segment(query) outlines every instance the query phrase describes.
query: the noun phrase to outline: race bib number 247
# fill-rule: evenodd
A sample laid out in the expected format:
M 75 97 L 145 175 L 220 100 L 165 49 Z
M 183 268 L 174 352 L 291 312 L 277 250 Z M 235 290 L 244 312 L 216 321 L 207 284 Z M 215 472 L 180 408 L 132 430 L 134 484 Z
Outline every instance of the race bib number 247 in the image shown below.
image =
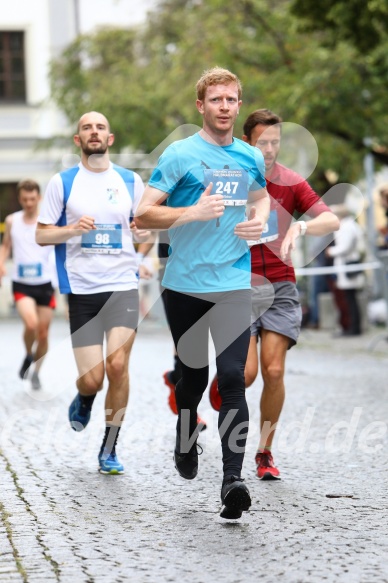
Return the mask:
M 248 175 L 247 171 L 240 169 L 235 170 L 231 169 L 223 169 L 219 170 L 211 169 L 205 169 L 204 173 L 205 183 L 205 187 L 212 181 L 213 186 L 211 194 L 221 194 L 224 198 L 224 202 L 225 206 L 237 206 L 246 205 L 248 196 Z

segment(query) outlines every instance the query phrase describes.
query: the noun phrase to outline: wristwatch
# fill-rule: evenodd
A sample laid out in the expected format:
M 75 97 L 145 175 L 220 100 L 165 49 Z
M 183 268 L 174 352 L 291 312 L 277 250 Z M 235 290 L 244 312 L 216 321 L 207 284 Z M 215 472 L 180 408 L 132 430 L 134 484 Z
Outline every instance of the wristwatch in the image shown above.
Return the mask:
M 306 233 L 307 229 L 307 225 L 305 221 L 297 221 L 297 224 L 300 225 L 300 236 L 304 236 Z

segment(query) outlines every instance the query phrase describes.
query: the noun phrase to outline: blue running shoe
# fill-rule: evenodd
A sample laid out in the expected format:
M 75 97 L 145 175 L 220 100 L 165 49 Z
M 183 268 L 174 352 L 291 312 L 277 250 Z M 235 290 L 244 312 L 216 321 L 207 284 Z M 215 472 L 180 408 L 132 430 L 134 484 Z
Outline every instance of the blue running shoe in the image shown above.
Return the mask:
M 91 408 L 81 402 L 79 392 L 70 405 L 68 415 L 70 423 L 72 429 L 78 432 L 83 430 L 89 422 L 91 414 Z
M 98 457 L 99 463 L 99 472 L 103 474 L 109 474 L 113 475 L 118 474 L 124 474 L 124 468 L 117 458 L 117 454 L 114 450 L 109 453 L 108 451 L 104 449 L 100 453 Z

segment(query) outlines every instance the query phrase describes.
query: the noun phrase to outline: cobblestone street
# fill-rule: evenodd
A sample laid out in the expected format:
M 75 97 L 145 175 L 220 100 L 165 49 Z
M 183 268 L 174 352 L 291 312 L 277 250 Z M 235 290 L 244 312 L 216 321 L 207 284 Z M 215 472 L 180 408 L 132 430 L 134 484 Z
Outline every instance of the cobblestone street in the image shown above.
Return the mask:
M 33 392 L 28 381 L 21 381 L 16 374 L 24 357 L 19 319 L 1 320 L 0 463 L 1 478 L 0 497 L 0 581 L 81 583 L 108 582 L 162 583 L 183 581 L 187 583 L 260 583 L 388 582 L 387 539 L 388 530 L 387 385 L 387 342 L 383 340 L 370 350 L 370 344 L 379 332 L 374 330 L 359 338 L 332 339 L 329 332 L 303 331 L 298 346 L 288 353 L 286 381 L 287 398 L 273 452 L 283 480 L 276 482 L 260 482 L 255 476 L 254 456 L 258 442 L 260 379 L 246 392 L 252 420 L 243 474 L 252 494 L 252 508 L 238 522 L 220 519 L 221 457 L 216 415 L 205 392 L 199 412 L 209 425 L 199 440 L 204 449 L 197 479 L 187 482 L 178 476 L 172 460 L 176 418 L 167 407 L 167 390 L 161 375 L 172 363 L 173 345 L 167 329 L 158 323 L 141 326 L 131 356 L 131 392 L 129 408 L 117 450 L 127 472 L 121 476 L 104 476 L 97 473 L 97 455 L 104 428 L 103 409 L 105 390 L 95 400 L 91 422 L 85 431 L 76 434 L 68 424 L 67 409 L 75 394 L 76 370 L 69 340 L 68 323 L 58 317 L 51 328 L 51 348 L 41 372 L 43 390 Z

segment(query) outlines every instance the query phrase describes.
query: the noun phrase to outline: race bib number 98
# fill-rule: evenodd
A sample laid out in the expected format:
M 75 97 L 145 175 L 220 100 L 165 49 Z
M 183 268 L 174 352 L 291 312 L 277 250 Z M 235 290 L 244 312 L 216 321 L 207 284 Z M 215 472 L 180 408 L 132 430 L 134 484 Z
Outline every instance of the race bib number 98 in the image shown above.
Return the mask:
M 81 249 L 83 253 L 119 254 L 122 250 L 122 228 L 121 224 L 96 224 L 96 229 L 90 231 L 82 235 L 81 244 Z

